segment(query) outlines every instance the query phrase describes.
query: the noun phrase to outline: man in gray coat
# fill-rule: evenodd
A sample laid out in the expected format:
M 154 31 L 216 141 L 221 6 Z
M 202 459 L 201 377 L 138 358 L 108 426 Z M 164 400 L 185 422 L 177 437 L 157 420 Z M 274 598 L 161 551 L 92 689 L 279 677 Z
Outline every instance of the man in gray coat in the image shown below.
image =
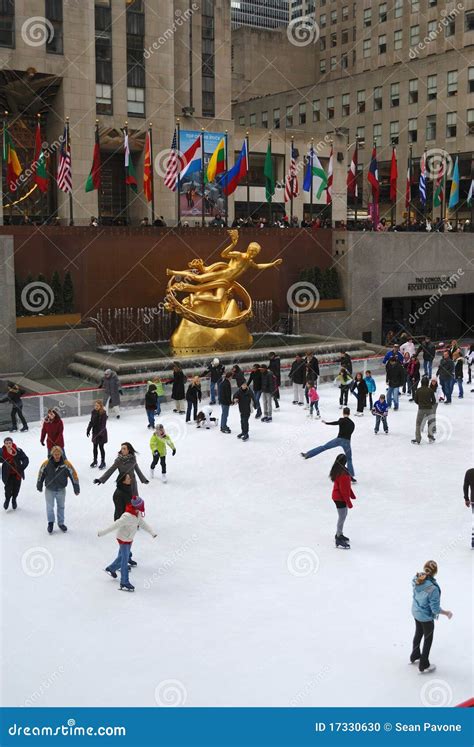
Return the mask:
M 117 419 L 120 419 L 120 396 L 122 392 L 119 379 L 116 373 L 110 369 L 106 369 L 104 373 L 104 377 L 100 386 L 104 389 L 104 396 L 106 408 L 112 409 Z

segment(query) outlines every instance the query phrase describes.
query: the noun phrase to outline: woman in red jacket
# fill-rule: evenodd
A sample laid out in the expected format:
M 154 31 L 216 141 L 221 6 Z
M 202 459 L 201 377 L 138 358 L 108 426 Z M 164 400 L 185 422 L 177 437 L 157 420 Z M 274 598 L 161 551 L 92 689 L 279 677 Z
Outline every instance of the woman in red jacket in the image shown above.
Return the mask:
M 46 443 L 49 454 L 53 446 L 59 446 L 63 450 L 63 454 L 65 457 L 64 448 L 64 443 L 63 432 L 64 428 L 62 419 L 54 409 L 49 409 L 43 424 L 40 440 L 43 446 L 46 438 Z
M 343 535 L 344 523 L 347 517 L 348 509 L 353 507 L 352 500 L 356 499 L 351 487 L 351 476 L 346 467 L 347 457 L 343 454 L 338 454 L 330 472 L 330 478 L 334 484 L 332 492 L 332 498 L 336 505 L 338 514 L 338 518 L 335 539 L 336 546 L 345 549 L 350 549 L 349 538 Z

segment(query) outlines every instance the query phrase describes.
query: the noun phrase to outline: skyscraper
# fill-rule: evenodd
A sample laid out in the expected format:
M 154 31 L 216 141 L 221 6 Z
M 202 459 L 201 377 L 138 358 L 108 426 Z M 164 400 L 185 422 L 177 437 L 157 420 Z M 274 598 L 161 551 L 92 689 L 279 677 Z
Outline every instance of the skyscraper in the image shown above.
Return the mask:
M 235 28 L 241 26 L 248 26 L 256 28 L 273 29 L 287 26 L 289 19 L 289 8 L 290 0 L 231 0 L 231 12 L 232 26 Z

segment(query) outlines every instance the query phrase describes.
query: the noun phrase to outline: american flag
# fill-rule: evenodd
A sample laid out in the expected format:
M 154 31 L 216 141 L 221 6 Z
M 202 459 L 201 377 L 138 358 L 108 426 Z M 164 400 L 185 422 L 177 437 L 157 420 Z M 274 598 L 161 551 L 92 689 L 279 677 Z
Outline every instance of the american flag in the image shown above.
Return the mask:
M 165 185 L 172 191 L 176 191 L 179 170 L 179 166 L 177 148 L 177 132 L 175 128 L 172 143 L 167 165 L 164 181 Z
M 290 162 L 290 166 L 289 171 L 286 178 L 285 187 L 285 202 L 291 201 L 291 199 L 297 197 L 299 193 L 299 187 L 297 175 L 296 162 L 297 155 L 296 151 L 292 146 L 291 151 Z
M 66 193 L 72 193 L 72 187 L 71 157 L 68 128 L 65 125 L 61 146 L 57 177 L 57 182 L 59 189 Z

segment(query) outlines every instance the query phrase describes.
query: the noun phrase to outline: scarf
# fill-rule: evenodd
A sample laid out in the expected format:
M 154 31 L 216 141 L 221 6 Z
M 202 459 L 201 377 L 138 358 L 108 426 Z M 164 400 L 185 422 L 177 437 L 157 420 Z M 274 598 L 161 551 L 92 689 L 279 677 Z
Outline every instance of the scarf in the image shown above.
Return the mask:
M 15 479 L 21 480 L 22 478 L 16 467 L 15 459 L 17 455 L 17 448 L 15 444 L 12 444 L 13 451 L 9 452 L 5 446 L 3 446 L 2 451 L 2 456 L 5 462 L 7 462 L 10 468 L 11 473 L 17 478 Z

